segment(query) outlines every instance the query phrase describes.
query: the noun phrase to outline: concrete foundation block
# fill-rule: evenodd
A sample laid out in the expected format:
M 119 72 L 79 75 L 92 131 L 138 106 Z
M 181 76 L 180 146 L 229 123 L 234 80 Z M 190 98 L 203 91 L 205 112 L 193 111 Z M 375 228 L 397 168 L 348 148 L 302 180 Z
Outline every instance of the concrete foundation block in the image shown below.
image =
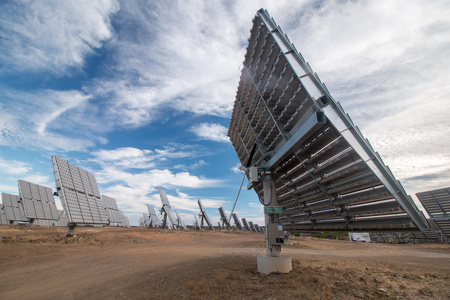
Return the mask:
M 257 255 L 257 266 L 258 272 L 267 275 L 271 273 L 277 273 L 275 272 L 284 273 L 288 273 L 292 271 L 292 262 L 291 257 L 286 256 L 274 257 L 269 256 L 265 255 Z

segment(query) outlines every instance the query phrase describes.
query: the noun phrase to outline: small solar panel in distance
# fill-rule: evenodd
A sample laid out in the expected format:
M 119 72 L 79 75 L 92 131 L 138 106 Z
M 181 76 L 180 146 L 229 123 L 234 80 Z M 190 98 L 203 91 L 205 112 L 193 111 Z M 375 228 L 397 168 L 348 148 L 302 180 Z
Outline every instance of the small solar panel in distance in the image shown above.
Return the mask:
M 328 90 L 266 10 L 260 9 L 254 18 L 229 127 L 228 134 L 242 166 L 258 166 L 266 175 L 270 172 L 276 186 L 277 204 L 284 209 L 279 219 L 286 231 L 322 231 L 419 230 L 427 229 L 428 224 L 404 189 L 339 104 L 333 99 Z M 260 200 L 264 203 L 263 184 L 261 180 L 252 185 Z
M 116 225 L 120 225 L 121 223 L 121 219 L 119 214 L 118 213 L 119 209 L 115 198 L 110 197 L 102 194 L 102 198 L 105 209 L 111 225 L 111 223 L 115 223 Z
M 83 169 L 76 166 L 57 156 L 53 156 L 52 159 L 54 169 L 55 179 L 58 194 L 60 198 L 68 219 L 68 223 L 72 224 L 101 225 L 107 225 L 109 222 L 100 195 L 95 176 Z

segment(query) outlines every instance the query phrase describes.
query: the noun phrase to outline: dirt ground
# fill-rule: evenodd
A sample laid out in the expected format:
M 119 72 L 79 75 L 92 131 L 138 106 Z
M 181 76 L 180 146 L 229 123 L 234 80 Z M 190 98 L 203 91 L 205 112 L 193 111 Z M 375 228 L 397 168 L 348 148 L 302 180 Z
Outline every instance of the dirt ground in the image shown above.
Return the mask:
M 74 237 L 66 237 L 62 228 L 0 226 L 0 299 L 260 299 L 450 299 L 450 247 L 445 245 L 396 245 L 324 240 L 312 238 L 295 238 L 293 246 L 283 246 L 282 254 L 293 257 L 293 272 L 286 274 L 271 274 L 267 276 L 257 273 L 256 256 L 265 253 L 264 234 L 237 232 L 162 231 L 154 229 L 132 228 L 76 228 Z

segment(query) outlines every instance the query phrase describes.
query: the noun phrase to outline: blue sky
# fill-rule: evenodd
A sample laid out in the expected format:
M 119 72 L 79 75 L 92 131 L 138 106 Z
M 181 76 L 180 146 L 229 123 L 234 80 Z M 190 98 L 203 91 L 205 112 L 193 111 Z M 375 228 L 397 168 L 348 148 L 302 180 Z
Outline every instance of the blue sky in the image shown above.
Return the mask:
M 243 175 L 237 170 L 238 160 L 226 134 L 253 17 L 260 7 L 266 8 L 319 75 L 335 99 L 339 101 L 405 187 L 409 194 L 448 186 L 450 181 L 450 100 L 450 34 L 450 4 L 445 1 L 295 1 L 195 1 L 54 1 L 0 2 L 0 191 L 17 194 L 17 178 L 55 188 L 51 156 L 57 155 L 95 174 L 101 193 L 117 199 L 119 206 L 136 226 L 148 203 L 160 207 L 160 201 L 156 186 L 163 186 L 173 207 L 178 210 L 188 225 L 193 223 L 193 214 L 198 213 L 197 198 L 201 199 L 214 224 L 219 220 L 218 206 L 230 212 Z M 243 190 L 236 208 L 239 217 L 263 224 L 262 209 L 254 192 Z

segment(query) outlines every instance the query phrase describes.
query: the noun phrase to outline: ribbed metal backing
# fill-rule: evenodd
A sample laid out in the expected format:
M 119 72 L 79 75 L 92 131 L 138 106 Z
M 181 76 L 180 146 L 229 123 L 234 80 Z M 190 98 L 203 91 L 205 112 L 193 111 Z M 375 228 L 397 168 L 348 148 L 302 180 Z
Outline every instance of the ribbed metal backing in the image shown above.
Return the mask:
M 279 205 L 285 210 L 280 218 L 284 230 L 295 231 L 322 231 L 415 230 L 428 228 L 428 224 L 404 189 L 341 107 L 331 96 L 318 77 L 265 10 L 260 10 L 254 19 L 229 127 L 228 135 L 243 167 L 251 164 L 271 173 L 275 182 Z M 261 182 L 252 185 L 263 204 L 263 186 Z

